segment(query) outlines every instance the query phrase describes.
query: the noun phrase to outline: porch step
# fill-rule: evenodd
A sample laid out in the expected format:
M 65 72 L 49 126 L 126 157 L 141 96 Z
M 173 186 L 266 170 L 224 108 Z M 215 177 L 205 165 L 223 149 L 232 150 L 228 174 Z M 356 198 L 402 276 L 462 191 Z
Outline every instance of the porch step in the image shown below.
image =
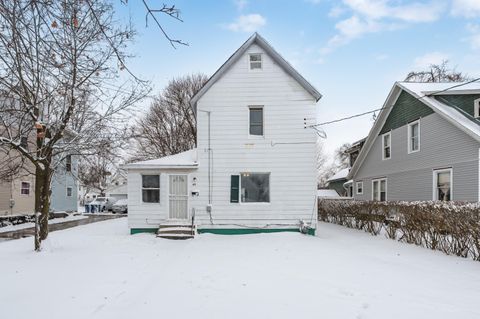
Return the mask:
M 187 239 L 194 238 L 196 231 L 196 225 L 178 224 L 173 224 L 169 223 L 167 224 L 161 224 L 157 232 L 157 237 L 169 239 Z

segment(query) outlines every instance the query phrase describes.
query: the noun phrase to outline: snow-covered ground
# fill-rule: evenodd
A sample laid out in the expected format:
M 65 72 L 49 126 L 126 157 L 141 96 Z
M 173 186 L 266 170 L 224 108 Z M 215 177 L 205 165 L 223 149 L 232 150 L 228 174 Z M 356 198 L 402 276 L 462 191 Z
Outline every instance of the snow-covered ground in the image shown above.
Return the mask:
M 287 233 L 234 236 L 200 235 L 189 241 L 173 241 L 156 238 L 150 234 L 128 235 L 126 219 L 117 219 L 51 233 L 42 253 L 32 253 L 33 240 L 29 238 L 0 243 L 0 317 L 5 318 L 221 318 L 410 318 L 480 318 L 480 263 L 401 243 L 331 224 L 319 224 L 319 237 Z
M 80 215 L 76 215 L 70 214 L 66 217 L 61 217 L 50 219 L 49 220 L 49 224 L 54 224 L 66 222 L 71 221 L 88 218 L 88 216 Z M 0 233 L 23 229 L 30 228 L 35 226 L 35 223 L 31 222 L 27 222 L 29 223 L 25 223 L 0 227 Z

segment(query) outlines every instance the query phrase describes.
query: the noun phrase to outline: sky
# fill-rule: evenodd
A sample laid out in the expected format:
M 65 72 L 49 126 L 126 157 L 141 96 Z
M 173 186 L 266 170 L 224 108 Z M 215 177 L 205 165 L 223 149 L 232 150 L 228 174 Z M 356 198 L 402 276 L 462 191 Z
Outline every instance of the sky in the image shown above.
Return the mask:
M 174 50 L 150 18 L 146 27 L 145 10 L 141 0 L 130 0 L 126 5 L 116 2 L 117 12 L 131 20 L 139 33 L 129 50 L 136 56 L 127 62 L 128 67 L 138 76 L 151 81 L 154 94 L 160 92 L 170 79 L 191 73 L 201 72 L 211 76 L 225 61 L 256 30 L 288 61 L 324 95 L 318 104 L 318 122 L 324 122 L 380 108 L 383 104 L 394 82 L 403 80 L 409 71 L 426 69 L 430 64 L 448 60 L 451 66 L 473 77 L 480 77 L 480 0 L 344 0 L 340 1 L 326 0 L 201 0 L 145 0 L 153 8 L 158 8 L 163 4 L 174 5 L 181 10 L 182 23 L 161 14 L 158 19 L 170 37 L 187 42 L 188 46 L 178 46 Z M 372 114 L 362 117 L 322 127 L 327 136 L 324 142 L 325 151 L 330 154 L 342 144 L 357 141 L 367 135 L 373 123 Z M 148 106 L 147 100 L 140 108 Z

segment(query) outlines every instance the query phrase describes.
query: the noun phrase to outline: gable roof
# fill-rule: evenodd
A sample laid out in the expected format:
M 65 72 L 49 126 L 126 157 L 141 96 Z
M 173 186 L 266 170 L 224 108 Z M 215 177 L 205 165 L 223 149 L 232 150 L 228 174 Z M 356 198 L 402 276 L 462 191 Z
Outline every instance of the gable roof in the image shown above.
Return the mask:
M 349 170 L 349 168 L 346 168 L 339 171 L 327 180 L 327 182 L 331 182 L 344 179 L 347 179 L 348 174 Z
M 174 168 L 194 168 L 198 167 L 197 154 L 197 149 L 196 148 L 180 153 L 174 155 L 166 156 L 161 158 L 150 160 L 137 162 L 124 165 L 122 168 L 131 169 L 151 169 Z
M 210 78 L 205 84 L 192 98 L 190 103 L 196 112 L 196 105 L 198 101 L 210 88 L 214 84 L 229 70 L 231 66 L 239 60 L 251 45 L 256 44 L 264 50 L 285 72 L 291 76 L 317 101 L 323 96 L 318 91 L 275 50 L 265 39 L 255 32 L 242 46 L 233 53 L 230 57 Z
M 381 110 L 377 119 L 369 133 L 366 141 L 358 156 L 358 157 L 348 175 L 349 179 L 353 178 L 363 163 L 373 144 L 377 136 L 378 136 L 386 121 L 401 92 L 405 91 L 429 107 L 436 113 L 446 120 L 466 133 L 476 140 L 480 142 L 480 122 L 456 106 L 443 103 L 435 98 L 435 96 L 448 95 L 475 94 L 480 94 L 480 83 L 476 82 L 468 83 L 426 83 L 404 82 L 396 82 L 392 88 Z

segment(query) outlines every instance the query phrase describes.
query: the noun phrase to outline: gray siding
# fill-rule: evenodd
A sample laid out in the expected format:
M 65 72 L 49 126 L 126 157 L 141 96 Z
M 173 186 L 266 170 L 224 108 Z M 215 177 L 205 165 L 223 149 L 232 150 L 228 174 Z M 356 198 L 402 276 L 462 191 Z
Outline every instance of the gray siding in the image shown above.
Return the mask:
M 371 199 L 372 178 L 387 177 L 387 200 L 432 200 L 433 186 L 433 169 L 452 167 L 453 171 L 453 200 L 460 201 L 478 201 L 479 151 L 480 144 L 463 132 L 435 113 L 420 119 L 420 152 L 408 154 L 407 149 L 407 125 L 394 129 L 391 134 L 392 142 L 392 159 L 382 161 L 381 136 L 377 137 L 364 162 L 354 177 L 355 181 L 364 181 L 364 195 L 354 195 L 358 199 Z
M 52 179 L 52 184 L 51 188 L 52 192 L 51 197 L 51 210 L 56 211 L 77 211 L 78 193 L 78 183 L 76 177 L 78 173 L 78 158 L 72 156 L 72 172 L 66 172 L 64 165 L 60 165 L 57 169 Z M 72 187 L 72 197 L 67 197 L 67 187 Z

